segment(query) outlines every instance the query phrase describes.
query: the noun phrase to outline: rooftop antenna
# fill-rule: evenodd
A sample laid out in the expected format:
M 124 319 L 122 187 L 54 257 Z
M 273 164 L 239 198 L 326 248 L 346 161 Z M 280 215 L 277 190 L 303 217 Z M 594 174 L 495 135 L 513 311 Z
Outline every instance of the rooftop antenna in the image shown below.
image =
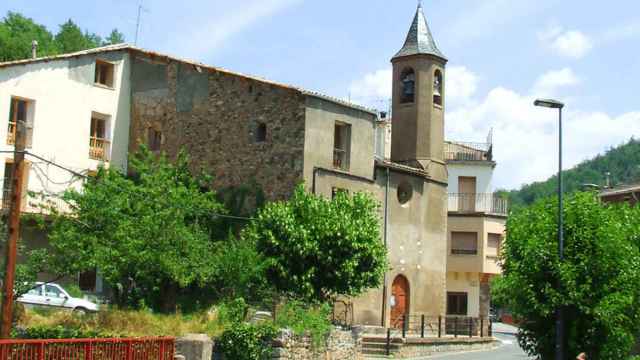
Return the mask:
M 148 10 L 144 8 L 142 4 L 142 0 L 141 0 L 138 7 L 135 36 L 134 45 L 137 45 L 138 41 L 139 34 L 140 30 L 141 19 L 141 15 L 142 11 L 146 11 Z

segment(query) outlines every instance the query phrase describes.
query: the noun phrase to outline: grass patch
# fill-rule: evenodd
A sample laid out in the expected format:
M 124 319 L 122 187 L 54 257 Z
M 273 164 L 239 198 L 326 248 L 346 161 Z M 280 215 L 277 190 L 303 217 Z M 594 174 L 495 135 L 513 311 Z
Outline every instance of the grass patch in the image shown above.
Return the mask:
M 180 314 L 158 314 L 147 311 L 138 311 L 111 309 L 101 311 L 95 314 L 79 315 L 66 311 L 45 311 L 32 309 L 26 311 L 19 323 L 19 327 L 28 329 L 33 328 L 45 329 L 50 328 L 58 328 L 73 329 L 81 333 L 98 333 L 103 336 L 126 337 L 171 336 L 179 337 L 191 333 L 204 333 L 214 337 L 222 333 L 227 325 L 223 321 L 218 321 L 217 310 L 186 315 Z

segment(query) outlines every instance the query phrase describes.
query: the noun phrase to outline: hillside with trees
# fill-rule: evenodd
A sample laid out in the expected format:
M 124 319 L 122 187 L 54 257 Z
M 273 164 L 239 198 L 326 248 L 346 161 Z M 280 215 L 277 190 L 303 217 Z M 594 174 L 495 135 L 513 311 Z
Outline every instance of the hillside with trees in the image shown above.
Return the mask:
M 612 186 L 640 181 L 640 140 L 632 138 L 628 143 L 610 149 L 603 154 L 599 155 L 592 159 L 584 161 L 573 168 L 563 172 L 563 176 L 565 191 L 570 193 L 581 189 L 584 184 L 594 184 L 602 187 L 607 185 L 607 173 L 609 173 L 610 182 Z M 536 182 L 522 186 L 519 190 L 499 191 L 503 196 L 508 197 L 512 207 L 515 208 L 531 204 L 538 199 L 556 194 L 558 181 L 556 175 L 543 182 Z
M 44 26 L 16 12 L 9 12 L 0 22 L 0 62 L 24 59 L 31 57 L 31 45 L 33 40 L 38 41 L 38 56 L 47 56 L 78 51 L 113 44 L 123 43 L 125 39 L 123 34 L 114 28 L 107 37 L 103 38 L 97 34 L 84 31 L 70 19 L 60 26 L 56 34 L 52 33 Z

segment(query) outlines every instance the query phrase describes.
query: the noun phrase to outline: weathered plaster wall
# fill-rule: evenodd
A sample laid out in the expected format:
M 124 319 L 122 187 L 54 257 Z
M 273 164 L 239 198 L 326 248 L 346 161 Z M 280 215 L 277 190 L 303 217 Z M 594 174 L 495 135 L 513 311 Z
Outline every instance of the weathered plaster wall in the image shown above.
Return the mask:
M 213 175 L 215 188 L 221 188 L 246 184 L 253 180 L 261 187 L 269 200 L 288 198 L 296 184 L 302 181 L 304 145 L 305 110 L 304 97 L 299 91 L 208 68 L 203 68 L 183 63 L 154 60 L 142 55 L 136 55 L 133 61 L 133 101 L 130 151 L 135 151 L 140 142 L 147 143 L 148 129 L 152 128 L 162 132 L 164 140 L 161 149 L 173 158 L 182 147 L 189 153 L 193 170 L 203 169 Z M 260 122 L 267 125 L 266 142 L 256 142 L 256 130 Z
M 6 144 L 11 97 L 21 97 L 33 101 L 33 145 L 28 151 L 81 173 L 96 169 L 100 162 L 89 158 L 89 141 L 92 112 L 110 116 L 107 132 L 111 141 L 110 154 L 110 166 L 122 169 L 126 167 L 129 138 L 130 70 L 129 53 L 120 51 L 92 55 L 86 55 L 81 57 L 26 64 L 0 68 L 0 118 L 2 122 L 0 126 L 0 150 L 13 150 L 13 145 Z M 27 157 L 31 163 L 28 180 L 28 190 L 36 192 L 59 193 L 71 186 L 78 188 L 81 184 L 78 178 L 72 179 L 72 175 L 67 171 L 48 165 Z M 113 89 L 94 85 L 95 59 L 107 60 L 115 64 L 114 85 Z M 4 160 L 0 168 L 0 176 L 4 177 Z M 12 154 L 1 154 L 0 159 L 11 158 Z
M 479 274 L 470 272 L 449 272 L 447 275 L 447 292 L 464 292 L 468 294 L 467 312 L 466 316 L 478 317 L 480 313 L 480 289 Z
M 423 177 L 407 174 L 391 170 L 389 180 L 387 244 L 390 269 L 386 275 L 387 296 L 385 318 L 388 326 L 390 317 L 389 297 L 391 296 L 391 286 L 396 276 L 403 275 L 409 280 L 410 289 L 409 312 L 413 314 L 422 314 L 433 316 L 444 314 L 446 302 L 445 292 L 446 284 L 446 192 L 445 187 L 441 184 L 426 181 Z M 350 177 L 342 174 L 320 171 L 316 174 L 316 193 L 330 197 L 332 187 L 347 189 L 351 192 L 362 191 L 372 194 L 381 204 L 380 212 L 381 236 L 384 237 L 384 207 L 387 171 L 383 168 L 378 168 L 374 179 Z M 356 299 L 352 299 L 354 306 L 355 323 L 365 325 L 381 325 L 383 308 L 383 287 L 376 289 L 372 289 Z M 401 204 L 398 199 L 398 187 L 403 183 L 409 183 L 414 192 L 411 198 L 406 204 Z

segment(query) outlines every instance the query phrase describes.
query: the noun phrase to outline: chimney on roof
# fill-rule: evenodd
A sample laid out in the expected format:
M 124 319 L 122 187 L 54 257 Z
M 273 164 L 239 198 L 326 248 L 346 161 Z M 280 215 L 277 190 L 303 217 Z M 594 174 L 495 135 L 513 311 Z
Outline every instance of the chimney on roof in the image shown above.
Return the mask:
M 33 40 L 31 46 L 32 44 L 32 57 L 33 59 L 37 58 L 37 52 L 38 42 L 35 40 Z
M 606 172 L 605 174 L 606 178 L 606 182 L 605 187 L 608 189 L 612 187 L 611 184 L 611 174 L 610 172 Z

